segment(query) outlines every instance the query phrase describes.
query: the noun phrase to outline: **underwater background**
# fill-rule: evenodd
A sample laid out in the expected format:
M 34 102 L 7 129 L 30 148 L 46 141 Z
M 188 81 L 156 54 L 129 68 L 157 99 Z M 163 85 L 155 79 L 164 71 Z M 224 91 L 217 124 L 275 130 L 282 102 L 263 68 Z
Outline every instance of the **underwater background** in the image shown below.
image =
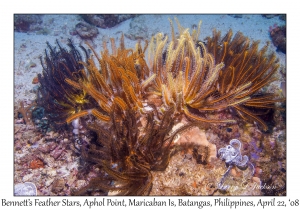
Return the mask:
M 240 31 L 245 36 L 249 38 L 250 42 L 260 40 L 258 46 L 259 50 L 268 44 L 268 52 L 274 52 L 280 65 L 275 74 L 276 80 L 261 89 L 260 93 L 273 93 L 285 99 L 286 88 L 286 51 L 285 47 L 286 35 L 286 18 L 285 14 L 273 15 L 252 15 L 248 14 L 238 15 L 192 15 L 165 15 L 161 14 L 149 15 L 29 15 L 15 14 L 14 19 L 14 151 L 15 164 L 14 169 L 14 185 L 29 182 L 35 183 L 37 190 L 37 195 L 70 195 L 76 193 L 85 195 L 90 193 L 85 187 L 101 173 L 97 167 L 82 158 L 79 151 L 82 145 L 95 141 L 97 135 L 81 124 L 79 133 L 74 133 L 77 125 L 72 123 L 57 127 L 53 126 L 50 118 L 46 116 L 45 105 L 39 106 L 36 102 L 40 86 L 41 78 L 37 75 L 43 73 L 43 66 L 40 61 L 45 57 L 45 49 L 49 52 L 56 47 L 67 47 L 70 38 L 74 47 L 90 45 L 98 54 L 104 50 L 103 42 L 110 46 L 111 39 L 115 39 L 116 47 L 120 45 L 124 33 L 124 47 L 135 49 L 137 42 L 141 42 L 143 47 L 145 40 L 150 41 L 152 37 L 159 33 L 171 40 L 171 26 L 168 19 L 174 20 L 175 16 L 183 28 L 196 29 L 201 19 L 199 42 L 206 44 L 205 38 L 213 36 L 213 30 L 217 29 L 224 36 L 231 28 L 233 35 Z M 275 108 L 264 117 L 268 129 L 264 129 L 256 123 L 247 123 L 225 124 L 191 128 L 186 131 L 178 133 L 173 142 L 172 154 L 165 169 L 151 171 L 151 187 L 130 193 L 154 195 L 286 195 L 286 134 L 285 101 L 278 101 Z M 228 146 L 233 147 L 240 157 L 239 161 L 225 163 Z M 107 189 L 103 186 L 101 190 L 95 190 L 92 195 L 112 195 L 117 194 L 118 190 Z M 175 132 L 177 126 L 185 125 L 185 121 L 176 123 L 170 132 Z M 110 180 L 109 185 L 114 186 L 123 185 L 115 180 Z M 141 183 L 147 185 L 149 181 L 141 179 Z M 180 33 L 174 23 L 175 34 Z M 244 166 L 249 166 L 241 169 L 237 166 Z M 119 176 L 111 172 L 113 177 Z M 240 145 L 238 150 L 234 145 Z

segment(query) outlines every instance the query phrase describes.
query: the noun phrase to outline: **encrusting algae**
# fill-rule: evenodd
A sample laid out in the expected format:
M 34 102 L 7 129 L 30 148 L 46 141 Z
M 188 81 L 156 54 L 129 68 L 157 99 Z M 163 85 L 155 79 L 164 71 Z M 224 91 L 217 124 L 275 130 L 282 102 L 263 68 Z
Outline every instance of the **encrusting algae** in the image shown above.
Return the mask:
M 43 67 L 43 73 L 38 75 L 38 80 L 41 84 L 37 101 L 38 105 L 43 106 L 49 116 L 57 125 L 70 124 L 75 120 L 79 120 L 80 124 L 97 134 L 96 138 L 80 147 L 81 157 L 95 168 L 98 174 L 85 187 L 73 191 L 72 195 L 84 195 L 105 194 L 113 192 L 119 195 L 149 195 L 152 189 L 153 171 L 164 171 L 168 165 L 171 157 L 179 151 L 174 146 L 174 139 L 185 131 L 197 127 L 204 129 L 217 125 L 231 125 L 239 122 L 256 123 L 264 130 L 268 130 L 268 126 L 262 117 L 277 108 L 275 103 L 284 101 L 275 95 L 262 92 L 262 88 L 276 80 L 274 75 L 279 66 L 275 55 L 267 55 L 267 45 L 258 51 L 258 42 L 250 43 L 249 39 L 238 33 L 233 37 L 231 29 L 221 40 L 220 32 L 214 31 L 213 36 L 207 39 L 206 43 L 198 41 L 201 23 L 191 33 L 186 29 L 175 18 L 178 28 L 179 35 L 177 37 L 171 20 L 172 37 L 168 43 L 168 37 L 160 33 L 153 37 L 150 42 L 145 42 L 144 47 L 139 41 L 134 49 L 129 49 L 125 47 L 123 34 L 120 40 L 120 46 L 116 47 L 114 39 L 110 39 L 111 45 L 110 49 L 103 42 L 103 50 L 99 55 L 88 43 L 87 46 L 92 52 L 81 46 L 85 59 L 69 40 L 69 51 L 64 48 L 57 42 L 58 50 L 48 44 L 49 51 L 45 51 L 45 59 L 41 60 Z M 187 122 L 173 130 L 173 126 L 183 121 Z M 199 163 L 206 162 L 200 158 Z

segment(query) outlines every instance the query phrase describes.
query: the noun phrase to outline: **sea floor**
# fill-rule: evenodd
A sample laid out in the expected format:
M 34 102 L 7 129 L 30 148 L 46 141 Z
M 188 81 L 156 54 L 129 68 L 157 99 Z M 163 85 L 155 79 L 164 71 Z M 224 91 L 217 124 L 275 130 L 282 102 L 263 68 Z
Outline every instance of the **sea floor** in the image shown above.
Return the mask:
M 260 40 L 261 47 L 270 41 L 270 51 L 275 51 L 284 70 L 277 73 L 278 81 L 274 82 L 268 87 L 268 91 L 282 91 L 282 85 L 285 81 L 285 68 L 286 58 L 285 54 L 277 51 L 270 38 L 269 29 L 275 25 L 282 25 L 286 23 L 278 17 L 266 18 L 260 15 L 243 15 L 239 16 L 227 15 L 176 15 L 150 14 L 146 15 L 140 15 L 122 22 L 114 27 L 105 29 L 98 28 L 98 35 L 92 39 L 84 40 L 74 32 L 76 24 L 83 21 L 79 15 L 41 15 L 42 22 L 38 31 L 14 32 L 14 109 L 15 113 L 14 126 L 14 184 L 29 182 L 35 183 L 37 190 L 37 195 L 70 195 L 72 189 L 78 189 L 88 183 L 96 174 L 92 171 L 84 177 L 79 175 L 84 165 L 77 151 L 72 129 L 58 132 L 37 127 L 34 122 L 25 121 L 22 116 L 35 102 L 38 84 L 34 81 L 38 73 L 42 73 L 42 67 L 40 63 L 40 56 L 44 56 L 47 41 L 54 47 L 57 39 L 64 46 L 71 37 L 75 45 L 89 43 L 100 53 L 103 41 L 108 43 L 110 38 L 114 38 L 118 44 L 121 34 L 125 34 L 125 46 L 134 48 L 137 41 L 149 39 L 159 31 L 170 37 L 170 24 L 168 18 L 172 19 L 176 16 L 183 27 L 192 29 L 202 19 L 200 41 L 211 35 L 213 29 L 220 30 L 224 34 L 231 28 L 234 32 L 240 31 L 252 40 Z M 194 148 L 184 148 L 178 147 L 178 152 L 172 157 L 166 171 L 152 172 L 153 180 L 153 185 L 150 195 L 286 195 L 286 123 L 281 113 L 277 111 L 277 119 L 273 129 L 270 133 L 262 132 L 256 125 L 248 124 L 239 124 L 231 126 L 215 126 L 205 131 L 199 130 L 194 134 L 182 133 L 180 138 L 187 138 L 190 134 L 195 136 L 195 145 L 205 148 L 208 144 L 214 146 L 214 150 L 210 152 L 211 157 L 205 163 L 198 160 L 194 153 Z M 222 160 L 217 157 L 217 150 L 229 144 L 230 139 L 239 139 L 242 143 L 241 154 L 248 156 L 253 168 L 244 170 L 234 167 L 230 171 L 224 183 L 229 189 L 223 192 L 217 189 L 221 179 L 228 168 Z M 85 138 L 90 138 L 87 131 Z

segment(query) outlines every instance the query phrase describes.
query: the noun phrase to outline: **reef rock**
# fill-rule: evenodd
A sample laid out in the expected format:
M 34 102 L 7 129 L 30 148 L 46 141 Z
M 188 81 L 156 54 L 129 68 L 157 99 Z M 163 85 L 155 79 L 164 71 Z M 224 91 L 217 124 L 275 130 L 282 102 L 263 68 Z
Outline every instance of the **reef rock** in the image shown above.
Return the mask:
M 111 28 L 124 21 L 128 19 L 137 16 L 135 15 L 125 14 L 121 15 L 111 14 L 96 14 L 98 15 L 92 14 L 86 14 L 80 16 L 87 22 L 98 27 L 103 28 Z
M 40 25 L 42 22 L 42 20 L 41 15 L 22 14 L 21 14 L 19 14 L 14 16 L 14 30 L 20 32 L 26 32 L 40 30 Z
M 280 52 L 286 53 L 286 27 L 285 25 L 283 26 L 277 26 L 274 28 L 270 27 L 270 35 L 273 43 L 277 48 L 277 50 L 282 51 Z
M 99 33 L 97 28 L 87 23 L 83 22 L 78 22 L 80 23 L 76 24 L 75 29 L 76 33 L 83 39 L 91 39 L 97 36 L 98 34 Z
M 130 23 L 130 29 L 124 34 L 128 39 L 135 40 L 143 39 L 144 40 L 149 38 L 149 34 L 147 26 L 145 23 L 145 18 L 144 16 L 140 16 L 136 18 L 133 18 Z
M 209 142 L 206 137 L 205 132 L 198 127 L 193 127 L 183 132 L 174 139 L 174 145 L 186 147 L 185 146 L 189 147 L 190 146 L 194 147 L 193 152 L 194 156 L 195 154 L 204 153 L 199 155 L 204 156 L 208 156 L 205 158 L 207 162 L 211 162 L 211 159 L 217 157 L 217 154 L 216 145 Z M 174 126 L 173 130 L 175 130 L 179 128 L 185 124 L 185 122 L 183 121 Z

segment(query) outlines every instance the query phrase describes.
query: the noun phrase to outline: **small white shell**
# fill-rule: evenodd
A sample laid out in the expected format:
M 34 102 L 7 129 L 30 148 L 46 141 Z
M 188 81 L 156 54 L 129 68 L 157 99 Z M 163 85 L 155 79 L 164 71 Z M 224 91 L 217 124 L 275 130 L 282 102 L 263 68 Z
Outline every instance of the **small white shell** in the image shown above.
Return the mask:
M 73 124 L 74 129 L 78 129 L 80 125 L 79 118 L 76 119 L 72 121 L 72 126 Z

